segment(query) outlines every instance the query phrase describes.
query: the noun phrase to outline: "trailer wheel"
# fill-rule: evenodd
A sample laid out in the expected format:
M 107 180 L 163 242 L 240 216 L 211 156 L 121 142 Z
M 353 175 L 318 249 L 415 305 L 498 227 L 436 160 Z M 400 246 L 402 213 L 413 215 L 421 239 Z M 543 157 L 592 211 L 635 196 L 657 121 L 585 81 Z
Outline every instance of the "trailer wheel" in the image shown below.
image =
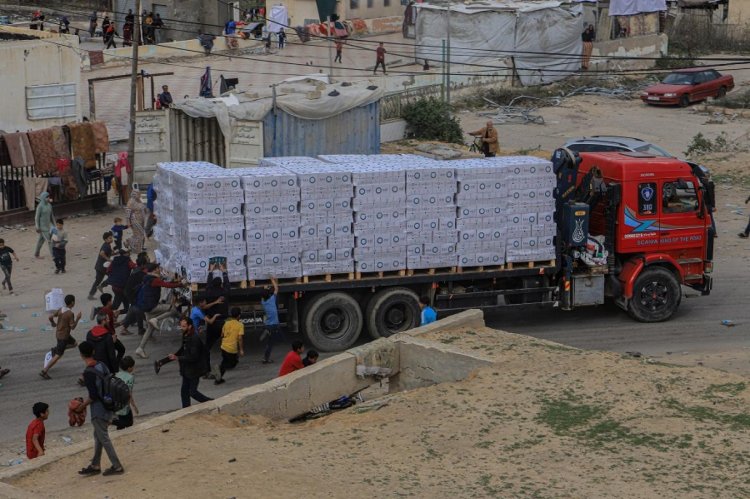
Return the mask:
M 388 288 L 378 291 L 369 301 L 365 313 L 368 331 L 371 337 L 376 339 L 393 335 L 419 326 L 421 313 L 418 294 L 407 288 L 397 287 L 395 288 Z
M 305 337 L 315 348 L 321 351 L 339 351 L 349 349 L 357 340 L 363 327 L 363 318 L 361 309 L 357 301 L 348 294 L 337 292 L 319 294 L 312 298 L 305 308 L 303 319 Z
M 641 322 L 659 322 L 669 320 L 677 309 L 681 301 L 682 296 L 680 283 L 672 272 L 662 267 L 649 267 L 638 276 L 634 284 L 633 296 L 628 305 L 628 313 L 635 319 Z

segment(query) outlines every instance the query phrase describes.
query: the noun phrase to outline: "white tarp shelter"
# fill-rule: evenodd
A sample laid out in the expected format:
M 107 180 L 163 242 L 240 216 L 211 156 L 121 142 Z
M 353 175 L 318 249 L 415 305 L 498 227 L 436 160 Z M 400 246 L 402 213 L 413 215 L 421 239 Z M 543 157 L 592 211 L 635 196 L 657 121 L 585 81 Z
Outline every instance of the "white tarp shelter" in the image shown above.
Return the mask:
M 666 0 L 611 0 L 609 7 L 609 16 L 626 16 L 644 13 L 658 12 L 667 10 Z
M 450 24 L 450 64 L 462 64 L 461 73 L 472 72 L 480 75 L 497 67 L 499 61 L 512 57 L 522 85 L 536 85 L 560 80 L 579 70 L 581 61 L 583 21 L 581 6 L 552 1 L 526 2 L 504 1 L 491 1 L 472 4 L 443 5 L 415 4 L 418 9 L 416 25 L 416 57 L 419 62 L 426 59 L 439 63 L 442 59 L 441 43 L 448 38 L 448 28 Z

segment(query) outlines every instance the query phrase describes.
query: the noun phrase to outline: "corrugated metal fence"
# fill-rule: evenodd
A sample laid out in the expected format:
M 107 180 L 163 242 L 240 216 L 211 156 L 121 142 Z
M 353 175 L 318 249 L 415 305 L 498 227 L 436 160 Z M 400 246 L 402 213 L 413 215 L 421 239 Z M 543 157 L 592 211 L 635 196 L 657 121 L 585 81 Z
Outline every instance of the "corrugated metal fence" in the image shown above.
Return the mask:
M 313 156 L 321 154 L 377 154 L 380 150 L 380 107 L 378 101 L 368 105 L 351 109 L 331 118 L 320 120 L 309 120 L 301 119 L 286 113 L 279 109 L 270 112 L 263 118 L 264 136 L 264 152 L 267 157 L 290 156 Z

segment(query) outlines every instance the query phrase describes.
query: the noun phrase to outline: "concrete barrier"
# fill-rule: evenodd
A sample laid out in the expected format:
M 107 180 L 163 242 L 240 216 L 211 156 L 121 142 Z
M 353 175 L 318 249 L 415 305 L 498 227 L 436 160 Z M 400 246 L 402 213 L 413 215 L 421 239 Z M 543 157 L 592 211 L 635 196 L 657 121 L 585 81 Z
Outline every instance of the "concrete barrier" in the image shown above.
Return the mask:
M 357 376 L 357 366 L 371 364 L 387 365 L 396 386 L 410 389 L 437 383 L 463 379 L 473 370 L 490 364 L 492 360 L 480 354 L 462 351 L 453 346 L 430 341 L 419 337 L 428 333 L 459 328 L 484 326 L 483 313 L 479 310 L 468 310 L 435 322 L 391 337 L 376 340 L 321 361 L 314 365 L 262 384 L 240 389 L 218 399 L 158 416 L 124 430 L 110 433 L 112 440 L 132 439 L 135 434 L 172 423 L 185 416 L 218 412 L 236 415 L 251 413 L 282 420 L 301 415 L 322 404 L 359 391 L 379 382 L 379 377 Z M 24 491 L 2 483 L 28 474 L 58 460 L 91 450 L 92 442 L 88 440 L 50 451 L 46 455 L 0 471 L 0 499 L 5 497 L 23 499 L 31 496 Z
M 139 45 L 138 50 L 139 59 L 156 59 L 172 57 L 191 57 L 203 54 L 204 50 L 197 38 L 194 39 L 150 45 Z M 262 41 L 252 39 L 246 40 L 238 38 L 218 36 L 214 42 L 213 52 L 233 51 L 237 52 L 255 49 L 262 50 L 264 45 Z M 132 47 L 123 47 L 114 49 L 106 49 L 102 51 L 104 64 L 115 62 L 130 62 L 132 55 Z M 228 40 L 238 43 L 236 47 L 231 47 Z

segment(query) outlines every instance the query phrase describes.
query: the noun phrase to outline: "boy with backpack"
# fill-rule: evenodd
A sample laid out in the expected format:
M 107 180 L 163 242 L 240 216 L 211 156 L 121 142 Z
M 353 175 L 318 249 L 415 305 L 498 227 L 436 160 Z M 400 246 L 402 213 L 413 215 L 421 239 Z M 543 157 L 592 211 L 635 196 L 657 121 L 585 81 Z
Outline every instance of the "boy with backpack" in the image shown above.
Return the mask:
M 122 391 L 112 389 L 116 384 L 112 382 L 115 377 L 111 375 L 107 367 L 93 358 L 94 346 L 87 341 L 83 341 L 79 346 L 80 355 L 86 367 L 83 373 L 84 382 L 88 392 L 88 397 L 75 411 L 80 413 L 90 406 L 90 417 L 94 430 L 94 454 L 90 464 L 79 471 L 81 476 L 90 476 L 100 474 L 106 476 L 125 473 L 108 434 L 108 427 L 113 418 L 113 409 L 122 402 Z M 101 472 L 101 459 L 102 449 L 105 450 L 111 463 L 111 467 Z M 120 394 L 117 398 L 118 405 L 112 405 L 114 393 Z
M 219 368 L 220 376 L 215 382 L 217 385 L 225 382 L 224 377 L 226 370 L 235 368 L 238 363 L 238 356 L 244 356 L 243 336 L 244 338 L 244 326 L 239 320 L 242 310 L 238 307 L 233 307 L 230 312 L 230 318 L 225 323 L 222 329 L 222 334 L 221 351 L 222 361 Z
M 140 310 L 144 312 L 148 325 L 145 333 L 140 343 L 135 352 L 139 357 L 146 359 L 148 356 L 144 349 L 152 333 L 159 328 L 159 321 L 171 316 L 175 312 L 171 303 L 160 303 L 162 288 L 177 288 L 182 286 L 182 282 L 176 281 L 171 282 L 163 281 L 160 277 L 160 266 L 156 263 L 150 263 L 146 265 L 146 274 L 142 283 L 137 291 L 136 304 Z
M 51 379 L 48 372 L 59 360 L 63 355 L 66 349 L 74 347 L 78 344 L 71 334 L 81 319 L 81 311 L 75 316 L 72 309 L 75 305 L 75 295 L 66 295 L 64 299 L 65 306 L 53 313 L 49 318 L 50 324 L 56 328 L 56 336 L 57 344 L 52 350 L 52 358 L 39 374 L 43 378 L 47 380 Z
M 116 417 L 112 423 L 118 430 L 129 427 L 133 425 L 134 415 L 138 415 L 139 411 L 133 398 L 134 378 L 133 371 L 134 373 L 135 360 L 130 356 L 124 356 L 120 363 L 120 371 L 115 375 L 127 385 L 130 391 L 130 399 L 129 404 L 122 409 L 116 412 Z

